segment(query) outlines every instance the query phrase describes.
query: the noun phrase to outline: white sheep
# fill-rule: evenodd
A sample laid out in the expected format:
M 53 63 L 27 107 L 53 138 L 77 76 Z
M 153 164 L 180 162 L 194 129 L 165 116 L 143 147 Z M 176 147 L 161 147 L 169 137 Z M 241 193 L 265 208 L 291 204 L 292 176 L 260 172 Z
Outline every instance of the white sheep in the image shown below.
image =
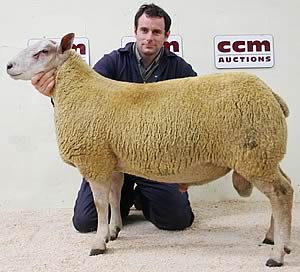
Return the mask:
M 7 66 L 7 72 L 14 79 L 29 80 L 34 74 L 58 67 L 58 72 L 53 97 L 57 137 L 60 153 L 64 161 L 78 168 L 81 174 L 89 180 L 98 214 L 98 228 L 96 238 L 90 254 L 95 255 L 105 252 L 107 240 L 116 238 L 122 225 L 119 208 L 120 194 L 124 172 L 162 182 L 181 182 L 184 189 L 186 183 L 204 184 L 223 176 L 232 170 L 234 183 L 241 195 L 250 195 L 253 185 L 270 199 L 272 210 L 271 225 L 265 237 L 265 243 L 274 243 L 273 255 L 267 260 L 266 266 L 282 266 L 285 254 L 290 252 L 291 215 L 293 196 L 293 189 L 288 178 L 281 170 L 279 164 L 286 152 L 287 136 L 287 126 L 285 118 L 288 114 L 288 109 L 284 101 L 256 76 L 243 73 L 225 73 L 145 84 L 125 83 L 104 78 L 88 67 L 78 54 L 71 49 L 74 37 L 72 33 L 64 36 L 59 45 L 47 39 L 41 41 L 21 51 Z M 108 227 L 108 202 L 112 206 L 111 223 Z

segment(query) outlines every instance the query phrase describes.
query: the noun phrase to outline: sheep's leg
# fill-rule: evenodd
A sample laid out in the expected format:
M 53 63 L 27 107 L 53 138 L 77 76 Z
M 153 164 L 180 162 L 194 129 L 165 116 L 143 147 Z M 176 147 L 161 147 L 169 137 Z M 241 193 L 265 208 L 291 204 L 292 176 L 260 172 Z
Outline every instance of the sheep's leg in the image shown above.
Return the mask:
M 271 181 L 267 180 L 253 181 L 254 185 L 269 198 L 272 206 L 272 212 L 274 220 L 274 246 L 271 257 L 267 261 L 266 265 L 272 267 L 277 267 L 283 265 L 284 256 L 285 252 L 290 252 L 289 246 L 291 230 L 291 216 L 293 196 L 293 190 L 290 184 L 284 176 L 280 173 L 277 178 Z M 271 226 L 272 228 L 272 221 Z
M 111 218 L 109 227 L 110 231 L 110 240 L 114 240 L 118 237 L 118 233 L 119 233 L 122 227 L 122 221 L 121 217 L 120 208 L 121 192 L 123 184 L 124 178 L 124 174 L 119 172 L 114 172 L 112 178 L 111 190 L 110 191 L 109 199 L 111 210 Z
M 272 208 L 274 221 L 274 244 L 273 253 L 265 265 L 272 267 L 283 266 L 284 254 L 286 253 L 290 253 L 289 242 L 290 244 L 291 222 L 291 215 L 292 203 L 291 199 L 286 198 L 285 201 L 283 197 L 281 200 L 279 195 L 278 199 L 271 199 Z M 271 224 L 271 230 L 272 228 L 272 222 Z
M 248 197 L 251 195 L 253 188 L 253 187 L 252 183 L 251 183 L 242 176 L 235 171 L 233 171 L 232 178 L 233 185 L 235 189 L 241 197 Z
M 270 226 L 265 236 L 265 240 L 264 238 L 263 243 L 267 244 L 274 245 L 274 219 L 272 214 L 271 219 Z
M 110 182 L 93 182 L 89 181 L 90 185 L 92 191 L 97 212 L 98 216 L 98 224 L 96 236 L 94 243 L 91 250 L 90 255 L 96 255 L 104 253 L 106 250 L 106 244 L 109 240 L 108 213 L 109 196 L 110 188 Z
M 274 219 L 272 214 L 271 219 L 270 226 L 267 232 L 264 240 L 263 241 L 264 244 L 273 245 L 274 245 Z M 288 241 L 286 244 L 285 242 L 285 246 L 284 249 L 285 253 L 290 254 L 291 252 L 290 248 L 288 246 L 287 248 Z
M 271 217 L 270 226 L 265 236 L 265 240 L 264 238 L 263 243 L 267 244 L 274 245 L 274 221 L 273 214 Z M 291 184 L 291 180 L 289 178 L 283 171 L 279 166 L 279 170 L 280 172 L 287 181 Z M 290 250 L 289 249 L 285 247 L 285 251 L 288 255 L 290 252 Z

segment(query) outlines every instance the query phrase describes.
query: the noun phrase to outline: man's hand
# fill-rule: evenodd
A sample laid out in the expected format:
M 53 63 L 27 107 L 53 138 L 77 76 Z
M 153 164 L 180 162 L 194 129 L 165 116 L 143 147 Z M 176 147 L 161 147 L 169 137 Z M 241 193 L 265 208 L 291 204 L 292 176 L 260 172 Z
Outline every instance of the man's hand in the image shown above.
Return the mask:
M 53 88 L 54 88 L 55 82 L 56 73 L 56 69 L 52 69 L 46 73 L 41 72 L 41 73 L 36 74 L 31 80 L 32 85 L 42 94 L 46 96 L 51 96 Z
M 180 183 L 179 182 L 178 187 L 179 191 L 183 193 L 186 192 L 187 192 L 189 185 L 188 184 Z

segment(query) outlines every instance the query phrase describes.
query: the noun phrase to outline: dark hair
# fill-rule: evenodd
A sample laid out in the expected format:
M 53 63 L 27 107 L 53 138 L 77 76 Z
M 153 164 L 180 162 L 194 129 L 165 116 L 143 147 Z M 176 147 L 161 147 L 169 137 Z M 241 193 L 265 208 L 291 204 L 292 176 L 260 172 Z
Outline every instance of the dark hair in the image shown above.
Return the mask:
M 153 4 L 145 4 L 140 7 L 135 16 L 134 20 L 135 30 L 137 30 L 138 26 L 138 21 L 141 16 L 145 13 L 147 16 L 152 17 L 162 17 L 164 18 L 165 26 L 165 32 L 168 32 L 170 29 L 171 23 L 171 19 L 170 17 L 163 9 L 156 5 L 152 3 Z

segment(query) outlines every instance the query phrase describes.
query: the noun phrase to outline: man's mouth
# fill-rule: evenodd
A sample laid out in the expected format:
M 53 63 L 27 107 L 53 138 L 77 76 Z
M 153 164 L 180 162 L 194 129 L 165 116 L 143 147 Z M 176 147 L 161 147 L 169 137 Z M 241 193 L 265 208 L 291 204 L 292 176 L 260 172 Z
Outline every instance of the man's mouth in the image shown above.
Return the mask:
M 155 46 L 151 44 L 145 44 L 144 46 L 148 48 L 153 48 Z

